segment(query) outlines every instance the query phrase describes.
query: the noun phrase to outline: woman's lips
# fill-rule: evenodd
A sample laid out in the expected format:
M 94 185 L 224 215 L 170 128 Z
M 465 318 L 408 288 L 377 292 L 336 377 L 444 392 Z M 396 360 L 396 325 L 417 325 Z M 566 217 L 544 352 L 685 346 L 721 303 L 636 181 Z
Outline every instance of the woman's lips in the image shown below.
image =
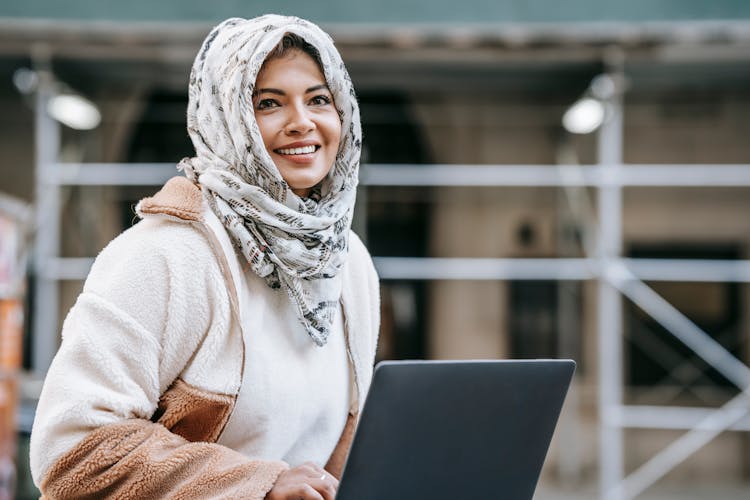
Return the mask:
M 284 159 L 299 164 L 308 164 L 313 162 L 315 158 L 315 153 L 320 149 L 320 145 L 315 145 L 313 144 L 301 146 L 297 146 L 293 144 L 292 147 L 286 147 L 274 149 L 273 151 Z

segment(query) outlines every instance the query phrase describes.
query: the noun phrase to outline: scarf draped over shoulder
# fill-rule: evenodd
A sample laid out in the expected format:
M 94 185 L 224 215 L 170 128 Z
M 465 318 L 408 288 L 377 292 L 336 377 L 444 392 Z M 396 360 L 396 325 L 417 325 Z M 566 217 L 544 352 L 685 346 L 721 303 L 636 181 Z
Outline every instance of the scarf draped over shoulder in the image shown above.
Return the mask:
M 286 290 L 302 327 L 318 346 L 325 344 L 338 309 L 342 283 L 340 273 L 348 252 L 348 240 L 356 192 L 361 144 L 361 130 L 358 106 L 352 83 L 332 39 L 316 25 L 299 18 L 273 15 L 250 19 L 231 18 L 216 26 L 205 40 L 195 60 L 190 77 L 187 117 L 188 131 L 195 148 L 195 156 L 183 159 L 179 165 L 190 179 L 198 183 L 209 206 L 222 222 L 236 247 L 251 270 L 264 279 L 269 286 Z M 287 33 L 296 34 L 318 50 L 323 73 L 342 123 L 341 139 L 335 162 L 326 178 L 305 199 L 294 194 L 281 176 L 264 145 L 254 114 L 252 97 L 256 78 L 267 56 Z

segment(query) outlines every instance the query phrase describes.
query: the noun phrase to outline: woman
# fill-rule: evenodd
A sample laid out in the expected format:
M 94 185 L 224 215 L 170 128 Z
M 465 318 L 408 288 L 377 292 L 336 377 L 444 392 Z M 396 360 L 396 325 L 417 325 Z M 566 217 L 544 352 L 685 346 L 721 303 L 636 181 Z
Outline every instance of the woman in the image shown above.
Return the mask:
M 369 386 L 378 330 L 378 284 L 368 253 L 350 229 L 357 179 L 361 137 L 357 103 L 349 77 L 330 38 L 314 24 L 295 18 L 270 15 L 250 20 L 230 19 L 212 29 L 195 60 L 189 86 L 188 128 L 197 156 L 180 162 L 188 178 L 172 178 L 154 197 L 142 200 L 136 209 L 143 220 L 111 242 L 98 256 L 80 296 L 64 323 L 62 345 L 50 368 L 39 403 L 31 441 L 32 477 L 48 498 L 74 497 L 332 499 L 359 409 Z

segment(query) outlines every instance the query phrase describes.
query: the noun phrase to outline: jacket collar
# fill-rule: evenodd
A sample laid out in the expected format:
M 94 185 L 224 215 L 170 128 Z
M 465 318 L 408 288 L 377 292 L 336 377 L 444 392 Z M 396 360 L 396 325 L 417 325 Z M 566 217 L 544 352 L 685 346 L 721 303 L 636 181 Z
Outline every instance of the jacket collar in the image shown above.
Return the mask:
M 169 179 L 161 189 L 154 196 L 142 199 L 136 207 L 137 213 L 142 216 L 146 214 L 166 214 L 187 221 L 203 222 L 202 194 L 199 187 L 186 178 L 177 176 Z

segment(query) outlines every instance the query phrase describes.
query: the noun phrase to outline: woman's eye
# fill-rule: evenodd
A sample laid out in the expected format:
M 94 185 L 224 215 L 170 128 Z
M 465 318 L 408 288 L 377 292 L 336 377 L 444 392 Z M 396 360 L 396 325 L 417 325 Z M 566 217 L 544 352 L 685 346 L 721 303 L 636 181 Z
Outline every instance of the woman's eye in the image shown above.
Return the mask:
M 311 103 L 314 105 L 324 105 L 331 104 L 331 99 L 327 96 L 323 95 L 320 95 L 316 96 L 311 99 Z
M 261 110 L 270 108 L 278 106 L 278 103 L 273 99 L 267 98 L 269 99 L 262 99 L 258 101 L 256 105 L 256 109 Z

